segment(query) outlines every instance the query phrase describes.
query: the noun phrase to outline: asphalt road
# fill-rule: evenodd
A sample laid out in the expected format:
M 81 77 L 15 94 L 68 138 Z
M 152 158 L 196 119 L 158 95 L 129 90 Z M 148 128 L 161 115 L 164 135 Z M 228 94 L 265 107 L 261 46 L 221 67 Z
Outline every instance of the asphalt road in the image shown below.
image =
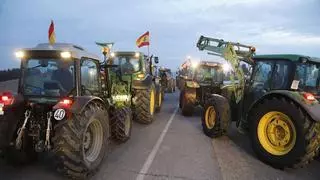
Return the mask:
M 164 103 L 161 112 L 156 115 L 156 120 L 150 125 L 143 125 L 134 123 L 131 139 L 127 143 L 121 144 L 113 144 L 110 149 L 108 156 L 104 161 L 100 169 L 92 179 L 95 180 L 200 180 L 249 180 L 253 179 L 262 180 L 287 180 L 304 179 L 302 180 L 320 179 L 320 162 L 314 161 L 305 168 L 293 170 L 278 170 L 264 164 L 257 159 L 251 149 L 249 141 L 247 137 L 238 133 L 233 126 L 227 136 L 213 140 L 205 136 L 202 132 L 200 121 L 200 117 L 201 109 L 198 109 L 195 115 L 189 118 L 183 117 L 177 108 L 178 96 L 178 92 L 171 94 L 166 94 Z M 51 166 L 51 162 L 49 158 L 43 157 L 40 161 L 35 164 L 24 167 L 16 168 L 5 165 L 3 161 L 0 161 L 0 180 L 26 180 L 43 179 L 50 180 L 63 179 Z

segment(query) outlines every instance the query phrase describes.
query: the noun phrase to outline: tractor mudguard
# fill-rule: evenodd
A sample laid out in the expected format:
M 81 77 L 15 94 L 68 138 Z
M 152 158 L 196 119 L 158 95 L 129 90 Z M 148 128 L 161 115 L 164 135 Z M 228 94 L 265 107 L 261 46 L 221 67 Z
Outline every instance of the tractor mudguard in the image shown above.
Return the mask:
M 109 107 L 109 104 L 104 102 L 101 98 L 94 96 L 78 96 L 80 97 L 76 97 L 73 99 L 73 103 L 69 109 L 68 107 L 69 112 L 73 113 L 74 114 L 81 114 L 85 108 L 90 102 L 97 101 L 105 105 L 106 109 L 110 108 Z M 53 111 L 54 111 L 61 108 L 61 109 L 65 109 L 67 108 L 63 105 L 60 105 L 59 103 L 53 107 Z
M 187 81 L 185 82 L 186 86 L 186 87 L 191 88 L 200 88 L 200 86 L 197 82 L 193 81 Z
M 20 95 L 15 95 L 14 97 L 14 101 L 12 105 L 4 106 L 3 109 L 3 115 L 0 115 L 0 149 L 7 147 L 12 139 L 15 132 L 17 128 L 17 126 L 20 120 L 24 120 L 24 115 L 25 105 L 23 97 Z
M 320 105 L 319 101 L 316 100 L 312 102 L 304 98 L 302 93 L 301 92 L 297 92 L 284 90 L 275 90 L 269 92 L 260 98 L 251 105 L 248 112 L 250 112 L 252 108 L 263 100 L 263 99 L 268 98 L 272 96 L 283 96 L 290 99 L 291 100 L 299 105 L 302 109 L 306 111 L 314 121 L 320 122 Z
M 153 80 L 151 76 L 149 75 L 147 75 L 144 79 L 140 80 L 136 80 L 134 79 L 132 84 L 132 88 L 135 89 L 148 89 L 151 85 L 153 82 Z

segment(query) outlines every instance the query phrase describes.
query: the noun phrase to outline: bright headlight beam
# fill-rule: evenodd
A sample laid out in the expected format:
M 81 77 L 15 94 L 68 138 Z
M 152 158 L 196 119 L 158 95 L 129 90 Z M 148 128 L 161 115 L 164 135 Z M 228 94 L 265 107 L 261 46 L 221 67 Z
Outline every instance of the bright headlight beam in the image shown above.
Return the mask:
M 140 55 L 140 53 L 138 52 L 137 53 L 136 51 L 135 56 L 137 59 Z
M 15 51 L 15 56 L 18 58 L 23 58 L 25 55 L 26 54 L 22 51 L 17 51 L 16 53 Z
M 60 53 L 62 54 L 60 54 L 62 58 L 66 59 L 71 58 L 71 53 L 67 51 L 63 52 Z
M 191 64 L 193 68 L 197 68 L 198 64 L 198 62 L 197 61 L 193 61 Z
M 224 63 L 223 65 L 223 69 L 226 73 L 227 72 L 231 70 L 231 66 L 227 63 Z

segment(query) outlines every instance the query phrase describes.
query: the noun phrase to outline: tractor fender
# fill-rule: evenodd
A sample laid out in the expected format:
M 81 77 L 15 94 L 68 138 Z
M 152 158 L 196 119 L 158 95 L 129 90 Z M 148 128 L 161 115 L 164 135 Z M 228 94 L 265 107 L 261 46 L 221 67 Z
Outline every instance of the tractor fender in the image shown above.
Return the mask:
M 197 103 L 197 99 L 196 88 L 185 87 L 181 92 L 180 99 L 182 99 L 182 96 L 186 96 L 184 97 L 187 98 L 189 102 L 190 103 L 195 105 Z
M 247 114 L 249 115 L 254 107 L 265 99 L 268 98 L 276 96 L 281 96 L 287 98 L 291 100 L 298 105 L 315 121 L 320 122 L 320 103 L 317 101 L 311 102 L 304 98 L 302 93 L 301 92 L 297 92 L 284 90 L 275 90 L 269 92 L 257 100 L 251 105 Z
M 53 111 L 57 110 L 58 109 L 66 109 L 69 113 L 76 114 L 81 114 L 87 105 L 92 102 L 97 102 L 102 104 L 107 108 L 105 109 L 109 109 L 110 105 L 111 104 L 107 102 L 107 103 L 102 100 L 101 98 L 94 96 L 80 96 L 78 97 L 74 97 L 73 102 L 71 106 L 72 107 L 67 107 L 58 103 L 53 107 Z
M 139 89 L 139 90 L 143 89 L 147 89 L 152 85 L 153 81 L 153 80 L 152 76 L 148 75 L 143 79 L 141 80 L 136 80 L 134 79 L 132 84 L 132 88 L 135 89 Z
M 186 81 L 185 83 L 186 87 L 191 88 L 200 88 L 200 87 L 199 83 L 198 83 L 194 81 Z
M 110 105 L 109 103 L 105 103 L 101 98 L 94 96 L 79 96 L 74 98 L 74 102 L 70 109 L 71 112 L 75 114 L 81 114 L 87 105 L 92 102 L 98 102 L 102 104 L 108 109 Z

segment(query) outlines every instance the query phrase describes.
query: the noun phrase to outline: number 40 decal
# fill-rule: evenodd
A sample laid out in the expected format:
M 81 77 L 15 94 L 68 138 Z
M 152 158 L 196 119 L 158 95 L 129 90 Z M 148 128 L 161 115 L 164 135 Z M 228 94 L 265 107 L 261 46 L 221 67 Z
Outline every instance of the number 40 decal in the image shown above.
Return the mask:
M 57 120 L 62 120 L 65 116 L 66 113 L 64 109 L 57 109 L 54 114 L 54 118 Z

